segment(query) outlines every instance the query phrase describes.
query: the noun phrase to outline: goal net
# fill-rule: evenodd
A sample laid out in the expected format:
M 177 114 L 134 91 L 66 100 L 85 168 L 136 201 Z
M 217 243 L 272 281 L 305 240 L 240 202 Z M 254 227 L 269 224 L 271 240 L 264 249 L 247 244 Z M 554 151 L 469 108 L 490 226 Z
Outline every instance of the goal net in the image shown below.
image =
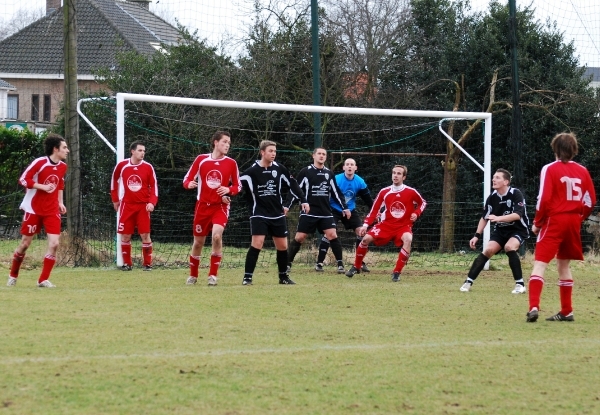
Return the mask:
M 336 174 L 341 172 L 344 160 L 349 157 L 356 160 L 359 174 L 366 182 L 374 198 L 381 188 L 391 184 L 391 170 L 395 164 L 408 166 L 406 184 L 417 189 L 427 201 L 427 210 L 415 224 L 411 265 L 468 264 L 471 260 L 468 245 L 480 213 L 483 201 L 489 193 L 491 172 L 491 113 L 478 113 L 311 106 L 210 100 L 133 94 L 117 94 L 116 98 L 94 98 L 80 101 L 80 113 L 87 123 L 81 134 L 88 150 L 82 160 L 84 180 L 89 186 L 83 201 L 84 219 L 92 261 L 106 266 L 119 260 L 114 211 L 109 197 L 110 176 L 116 162 L 128 156 L 128 144 L 139 139 L 146 144 L 146 160 L 155 166 L 159 189 L 159 202 L 152 217 L 152 232 L 155 265 L 186 266 L 192 241 L 191 228 L 197 193 L 183 189 L 182 179 L 197 154 L 210 152 L 210 138 L 217 129 L 231 131 L 232 141 L 229 156 L 237 160 L 241 173 L 258 158 L 258 143 L 266 138 L 278 143 L 277 160 L 295 174 L 302 168 L 312 163 L 312 151 L 318 141 L 328 152 L 327 166 Z M 250 238 L 248 211 L 243 198 L 233 198 L 230 219 L 224 234 L 224 253 L 222 267 L 243 267 Z M 397 248 L 391 245 L 370 249 L 367 261 L 379 266 L 396 260 Z M 444 204 L 452 203 L 452 246 L 441 249 Z M 305 242 L 294 263 L 315 264 L 319 235 L 315 235 L 313 240 Z M 445 168 L 449 146 L 461 149 L 454 183 L 447 183 Z M 338 227 L 346 263 L 353 262 L 355 241 L 354 232 Z M 480 125 L 466 142 L 459 146 L 445 131 L 449 123 L 455 123 L 454 131 L 464 131 L 480 119 Z M 275 250 L 268 239 L 259 259 L 266 265 L 275 263 Z M 315 138 L 312 125 L 312 115 L 318 111 L 323 117 L 323 132 Z M 288 215 L 289 236 L 294 236 L 299 212 L 295 207 Z M 141 261 L 139 238 L 134 237 L 133 258 Z M 356 208 L 363 218 L 369 210 L 359 198 Z M 453 186 L 452 202 L 443 199 L 448 186 Z M 203 256 L 211 254 L 208 248 L 203 250 Z

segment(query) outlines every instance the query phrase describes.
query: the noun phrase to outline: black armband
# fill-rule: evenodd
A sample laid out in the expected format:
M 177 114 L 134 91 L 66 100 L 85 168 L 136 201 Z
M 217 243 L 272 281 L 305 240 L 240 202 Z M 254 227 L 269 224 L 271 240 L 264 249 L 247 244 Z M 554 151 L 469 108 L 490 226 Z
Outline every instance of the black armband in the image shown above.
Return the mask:
M 481 239 L 482 235 L 481 233 L 476 232 L 474 235 L 474 237 L 478 237 L 476 238 Z

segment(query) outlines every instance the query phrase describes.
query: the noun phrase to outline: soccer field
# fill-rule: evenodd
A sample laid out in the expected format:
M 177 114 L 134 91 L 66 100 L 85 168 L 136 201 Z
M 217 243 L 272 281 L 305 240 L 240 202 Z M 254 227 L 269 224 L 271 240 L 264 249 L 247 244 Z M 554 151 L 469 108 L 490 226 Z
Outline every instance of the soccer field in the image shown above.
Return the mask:
M 298 284 L 294 286 L 278 285 L 275 267 L 256 270 L 254 286 L 241 286 L 242 270 L 222 269 L 218 286 L 185 285 L 186 269 L 122 272 L 104 269 L 56 268 L 51 279 L 58 289 L 35 289 L 38 270 L 23 270 L 16 287 L 0 287 L 0 414 L 14 414 L 412 414 L 600 414 L 600 284 L 597 264 L 575 264 L 575 323 L 547 322 L 543 319 L 560 310 L 554 269 L 547 276 L 539 322 L 526 324 L 527 295 L 512 295 L 513 282 L 508 268 L 482 273 L 471 293 L 459 293 L 466 269 L 426 270 L 407 267 L 400 283 L 391 283 L 387 268 L 349 278 L 335 274 L 332 266 L 319 275 L 307 267 L 295 267 L 291 276 Z

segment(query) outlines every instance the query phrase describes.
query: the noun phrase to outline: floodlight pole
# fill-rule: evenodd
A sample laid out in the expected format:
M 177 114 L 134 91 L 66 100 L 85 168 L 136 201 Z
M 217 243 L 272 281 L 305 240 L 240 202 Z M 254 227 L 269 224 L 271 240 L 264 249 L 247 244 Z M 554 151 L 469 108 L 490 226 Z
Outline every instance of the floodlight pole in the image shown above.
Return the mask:
M 318 0 L 311 0 L 311 16 L 312 52 L 312 69 L 313 91 L 313 106 L 321 106 L 320 97 L 320 62 L 319 39 L 318 16 Z M 314 147 L 317 148 L 322 146 L 321 118 L 321 113 L 313 113 L 314 127 Z

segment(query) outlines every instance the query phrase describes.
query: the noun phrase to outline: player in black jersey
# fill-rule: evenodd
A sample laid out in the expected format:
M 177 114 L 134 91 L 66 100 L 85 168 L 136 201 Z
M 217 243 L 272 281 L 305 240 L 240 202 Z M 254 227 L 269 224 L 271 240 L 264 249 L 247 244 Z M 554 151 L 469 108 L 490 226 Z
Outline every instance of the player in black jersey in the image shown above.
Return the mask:
M 310 209 L 310 213 L 306 211 L 301 212 L 295 237 L 291 242 L 288 251 L 288 267 L 290 268 L 295 257 L 308 234 L 312 234 L 318 229 L 329 240 L 332 251 L 337 261 L 338 273 L 345 274 L 342 255 L 342 246 L 337 236 L 336 225 L 331 209 L 330 197 L 337 201 L 342 208 L 342 215 L 350 219 L 351 213 L 347 206 L 342 192 L 336 182 L 334 174 L 324 165 L 327 155 L 325 148 L 316 148 L 313 152 L 313 164 L 302 169 L 297 176 L 298 183 L 306 195 Z M 289 207 L 293 204 L 295 197 L 285 204 Z
M 302 202 L 302 210 L 310 211 L 310 207 L 296 180 L 292 177 L 286 167 L 274 161 L 276 156 L 276 142 L 264 140 L 259 145 L 260 158 L 249 168 L 242 173 L 240 179 L 250 211 L 250 222 L 252 241 L 246 257 L 243 285 L 252 285 L 252 279 L 259 255 L 267 235 L 271 235 L 277 252 L 276 259 L 278 267 L 280 284 L 295 284 L 289 277 L 287 270 L 287 239 L 288 233 L 285 215 L 287 211 L 283 206 L 282 189 L 289 189 L 291 195 Z
M 512 293 L 517 294 L 525 293 L 526 289 L 524 284 L 520 259 L 517 252 L 521 245 L 529 236 L 529 223 L 527 215 L 525 199 L 518 189 L 510 186 L 511 176 L 506 169 L 497 169 L 492 179 L 493 193 L 487 198 L 482 216 L 479 221 L 476 232 L 470 242 L 471 249 L 475 249 L 477 241 L 481 239 L 482 233 L 489 220 L 493 226 L 488 244 L 474 261 L 469 272 L 466 280 L 459 290 L 466 293 L 471 290 L 474 281 L 482 270 L 488 260 L 502 249 L 506 252 L 515 282 L 515 287 Z

